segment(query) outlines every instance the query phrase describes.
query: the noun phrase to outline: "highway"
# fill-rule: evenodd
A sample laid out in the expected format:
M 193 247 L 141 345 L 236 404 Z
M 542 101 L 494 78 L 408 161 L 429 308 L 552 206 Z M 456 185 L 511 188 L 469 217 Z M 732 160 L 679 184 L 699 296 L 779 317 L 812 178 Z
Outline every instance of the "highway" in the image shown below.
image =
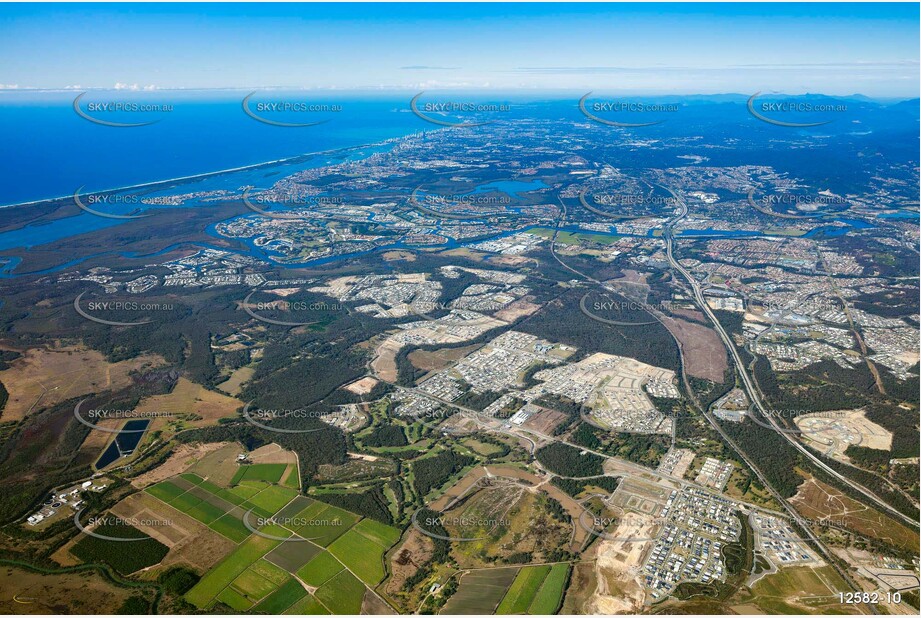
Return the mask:
M 802 518 L 792 505 L 772 486 L 761 470 L 744 451 L 723 429 L 714 417 L 695 400 L 694 402 L 705 418 L 724 440 L 745 462 L 776 501 L 785 509 L 827 561 L 843 580 L 855 591 L 862 590 L 844 569 L 840 567 L 836 558 Z M 666 223 L 664 231 L 667 257 L 672 267 L 688 280 L 694 293 L 695 300 L 715 326 L 725 346 L 729 349 L 734 362 L 740 373 L 751 401 L 761 401 L 753 396 L 753 384 L 749 381 L 743 364 L 731 340 L 705 301 L 696 280 L 675 260 L 673 251 L 674 241 L 672 231 L 675 224 L 687 215 L 688 209 L 685 203 L 671 189 L 665 188 L 677 201 L 679 208 L 675 216 Z M 873 614 L 879 613 L 875 606 L 867 605 L 869 611 Z M 780 430 L 779 433 L 789 440 L 790 436 Z M 693 393 L 688 385 L 689 395 L 693 398 Z
M 696 302 L 712 323 L 717 332 L 730 354 L 750 400 L 758 411 L 777 431 L 785 439 L 819 468 L 846 485 L 851 486 L 879 507 L 914 528 L 918 528 L 918 522 L 894 508 L 866 488 L 839 473 L 818 458 L 796 438 L 783 431 L 774 417 L 768 414 L 760 398 L 759 393 L 747 371 L 733 342 L 704 299 L 699 284 L 674 256 L 674 241 L 672 229 L 675 224 L 687 215 L 688 209 L 683 200 L 673 191 L 665 188 L 679 202 L 679 212 L 666 224 L 664 232 L 667 257 L 673 269 L 680 273 L 690 285 Z
M 685 268 L 680 265 L 674 255 L 674 239 L 672 231 L 675 225 L 688 215 L 688 206 L 674 192 L 666 188 L 675 199 L 679 209 L 664 225 L 667 258 L 671 267 L 687 280 L 692 289 L 695 301 L 713 324 L 736 366 L 748 396 L 758 410 L 785 439 L 823 470 L 842 482 L 852 486 L 890 513 L 914 526 L 918 525 L 864 488 L 845 478 L 816 457 L 794 438 L 780 430 L 775 420 L 766 414 L 757 389 L 746 369 L 730 337 L 706 303 L 699 285 Z M 773 488 L 756 464 L 748 456 L 723 430 L 716 419 L 698 405 L 704 416 L 727 443 L 747 464 L 763 485 L 794 521 L 799 522 L 803 532 L 848 585 L 854 590 L 862 590 L 839 565 L 836 558 L 805 522 L 791 504 Z M 558 437 L 520 428 L 510 431 L 497 427 L 489 427 L 491 419 L 484 418 L 480 411 L 451 403 L 412 388 L 416 394 L 463 410 L 488 426 L 484 429 L 513 435 L 530 442 L 532 454 L 536 449 L 538 443 L 526 433 L 542 441 L 557 441 L 604 458 L 616 461 L 618 465 L 636 474 L 653 474 L 684 486 L 701 487 L 696 484 L 660 473 L 627 461 L 571 443 Z M 561 214 L 555 227 L 555 233 L 550 245 L 550 253 L 560 265 L 581 278 L 604 288 L 602 282 L 566 264 L 555 252 L 556 233 L 566 216 L 566 205 L 560 199 Z M 746 503 L 747 507 L 766 512 L 772 511 Z M 867 606 L 867 610 L 874 614 L 879 613 L 874 606 Z

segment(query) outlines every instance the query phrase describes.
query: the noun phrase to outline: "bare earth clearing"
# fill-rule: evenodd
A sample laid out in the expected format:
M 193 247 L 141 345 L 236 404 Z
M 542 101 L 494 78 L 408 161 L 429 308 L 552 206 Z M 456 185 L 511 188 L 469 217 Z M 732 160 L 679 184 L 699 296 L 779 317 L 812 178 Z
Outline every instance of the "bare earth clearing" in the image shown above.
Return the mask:
M 0 380 L 7 388 L 10 395 L 2 414 L 2 421 L 22 420 L 34 408 L 51 406 L 72 397 L 91 394 L 106 390 L 117 390 L 131 385 L 130 373 L 164 365 L 166 361 L 157 355 L 143 355 L 136 358 L 115 363 L 108 363 L 100 352 L 77 346 L 57 348 L 35 348 L 27 350 L 21 357 L 11 362 L 10 367 L 0 373 Z

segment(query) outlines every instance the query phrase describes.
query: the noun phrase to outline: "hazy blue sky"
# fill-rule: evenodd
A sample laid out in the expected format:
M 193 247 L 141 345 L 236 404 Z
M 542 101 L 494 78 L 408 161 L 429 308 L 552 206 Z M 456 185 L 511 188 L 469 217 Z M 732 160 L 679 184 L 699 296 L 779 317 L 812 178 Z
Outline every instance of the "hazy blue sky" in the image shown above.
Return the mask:
M 212 88 L 297 87 L 351 89 L 551 89 L 589 91 L 700 93 L 772 91 L 917 97 L 919 90 L 919 9 L 917 4 L 710 4 L 698 5 L 634 4 L 505 4 L 457 5 L 430 3 L 391 5 L 196 4 L 0 5 L 0 83 L 6 88 L 110 88 L 118 84 L 140 88 Z

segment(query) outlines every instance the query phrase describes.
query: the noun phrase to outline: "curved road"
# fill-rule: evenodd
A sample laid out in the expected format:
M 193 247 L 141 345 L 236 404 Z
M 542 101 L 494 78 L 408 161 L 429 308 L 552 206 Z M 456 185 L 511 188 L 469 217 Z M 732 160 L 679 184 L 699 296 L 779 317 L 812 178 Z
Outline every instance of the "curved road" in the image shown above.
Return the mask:
M 795 508 L 781 496 L 777 490 L 773 488 L 761 471 L 741 448 L 728 436 L 712 416 L 697 402 L 687 381 L 686 375 L 682 372 L 685 379 L 685 385 L 693 402 L 707 420 L 726 442 L 747 464 L 763 485 L 797 524 L 802 520 Z M 688 207 L 671 189 L 665 188 L 675 198 L 679 206 L 675 215 L 664 224 L 664 235 L 666 242 L 668 258 L 671 264 L 687 278 L 698 293 L 699 303 L 707 312 L 714 324 L 719 325 L 707 306 L 690 276 L 673 257 L 673 240 L 671 232 L 674 225 L 688 214 Z M 834 557 L 809 526 L 800 524 L 803 531 L 838 574 L 854 591 L 862 590 L 838 564 Z M 556 234 L 566 214 L 565 204 L 560 200 L 562 207 L 561 216 L 557 223 L 555 232 L 550 248 L 552 256 L 564 267 L 585 279 L 603 286 L 601 282 L 569 266 L 558 257 L 554 249 Z M 570 446 L 585 450 L 606 458 L 611 458 L 605 454 L 577 445 L 571 444 L 558 438 L 552 438 Z M 879 613 L 875 606 L 869 605 L 868 610 L 873 614 Z M 691 485 L 682 479 L 668 476 L 682 484 Z M 673 335 L 680 352 L 682 348 L 681 342 Z M 768 511 L 752 504 L 746 504 L 750 508 Z M 743 367 L 739 359 L 736 366 Z M 619 464 L 626 463 L 622 460 L 617 460 Z M 736 348 L 729 346 L 733 353 Z M 661 323 L 660 317 L 653 314 Z M 682 365 L 684 364 L 682 352 Z
M 918 522 L 889 505 L 875 494 L 861 485 L 837 472 L 822 461 L 794 437 L 783 431 L 775 418 L 768 414 L 732 340 L 703 298 L 699 284 L 683 266 L 674 257 L 674 243 L 672 227 L 686 215 L 688 211 L 686 204 L 675 192 L 665 187 L 680 204 L 679 213 L 666 224 L 664 234 L 666 241 L 666 252 L 670 265 L 687 280 L 691 288 L 696 302 L 711 321 L 733 360 L 750 400 L 764 418 L 793 446 L 818 467 L 841 482 L 854 488 L 876 505 L 914 528 L 918 528 Z

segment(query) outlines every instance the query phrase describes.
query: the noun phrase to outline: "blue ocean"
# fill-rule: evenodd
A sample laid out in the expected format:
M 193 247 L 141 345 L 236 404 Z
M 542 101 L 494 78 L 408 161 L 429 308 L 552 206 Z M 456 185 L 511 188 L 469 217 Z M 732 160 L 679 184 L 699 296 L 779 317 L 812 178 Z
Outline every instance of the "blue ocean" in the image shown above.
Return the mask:
M 435 128 L 409 112 L 408 99 L 398 95 L 333 97 L 326 93 L 321 98 L 306 92 L 260 93 L 248 104 L 251 111 L 278 101 L 324 106 L 338 111 L 259 113 L 260 117 L 287 123 L 323 122 L 314 126 L 298 127 L 275 126 L 252 118 L 243 111 L 242 101 L 248 92 L 151 93 L 116 91 L 91 91 L 82 98 L 77 107 L 95 119 L 122 124 L 154 123 L 143 126 L 119 127 L 95 124 L 74 111 L 74 100 L 81 91 L 48 93 L 8 92 L 0 94 L 0 134 L 4 135 L 0 149 L 0 206 L 71 195 L 81 186 L 86 191 L 99 191 L 246 166 L 316 152 L 373 143 Z M 108 102 L 127 107 L 137 103 L 139 110 L 113 112 L 101 109 Z M 162 111 L 146 111 L 150 105 Z

